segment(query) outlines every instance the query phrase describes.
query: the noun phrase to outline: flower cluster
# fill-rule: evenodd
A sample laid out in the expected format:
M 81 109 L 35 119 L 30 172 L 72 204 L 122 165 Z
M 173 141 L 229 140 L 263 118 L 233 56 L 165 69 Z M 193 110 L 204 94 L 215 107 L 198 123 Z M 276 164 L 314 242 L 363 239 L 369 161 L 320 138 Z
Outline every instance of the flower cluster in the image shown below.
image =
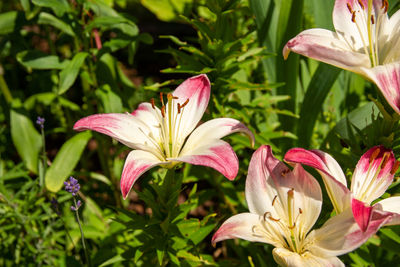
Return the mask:
M 38 115 L 36 122 L 36 123 L 42 130 L 44 127 L 45 119 L 39 116 Z
M 78 180 L 71 176 L 69 179 L 69 181 L 65 181 L 64 183 L 65 187 L 65 190 L 70 193 L 74 196 L 77 194 L 80 189 L 80 184 L 79 186 Z

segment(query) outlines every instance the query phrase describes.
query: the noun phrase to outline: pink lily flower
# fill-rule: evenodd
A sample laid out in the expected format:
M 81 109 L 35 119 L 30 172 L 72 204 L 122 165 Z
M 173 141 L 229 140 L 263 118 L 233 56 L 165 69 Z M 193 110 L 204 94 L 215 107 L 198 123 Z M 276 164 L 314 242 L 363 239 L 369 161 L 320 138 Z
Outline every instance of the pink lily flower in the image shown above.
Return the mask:
M 250 130 L 237 120 L 228 118 L 220 118 L 207 121 L 196 128 L 206 109 L 210 98 L 210 83 L 206 75 L 199 75 L 186 80 L 173 92 L 167 95 L 167 101 L 164 105 L 163 95 L 160 93 L 161 109 L 155 106 L 153 98 L 151 103 L 141 103 L 137 109 L 130 114 L 126 113 L 96 114 L 81 119 L 75 123 L 74 130 L 80 131 L 87 130 L 93 130 L 108 135 L 129 147 L 133 149 L 127 157 L 121 177 L 121 190 L 124 198 L 126 198 L 135 181 L 146 171 L 156 166 L 171 168 L 182 162 L 211 167 L 218 171 L 232 181 L 236 177 L 238 170 L 238 159 L 231 146 L 220 138 L 235 132 L 242 132 L 248 135 L 254 146 L 254 136 Z
M 400 162 L 395 160 L 392 150 L 387 149 L 382 146 L 375 146 L 367 151 L 360 159 L 353 174 L 350 189 L 347 188 L 347 182 L 344 174 L 336 160 L 328 154 L 319 150 L 307 150 L 300 148 L 293 148 L 286 153 L 284 160 L 295 165 L 299 163 L 315 168 L 321 175 L 334 208 L 337 214 L 344 212 L 351 209 L 355 219 L 362 230 L 365 231 L 371 222 L 372 214 L 376 211 L 383 211 L 389 219 L 383 224 L 388 225 L 393 225 L 400 224 L 400 197 L 391 197 L 381 200 L 370 206 L 372 202 L 381 197 L 393 181 L 394 175 L 398 168 Z
M 310 231 L 320 214 L 322 203 L 322 196 L 321 189 L 316 179 L 304 170 L 301 164 L 295 164 L 294 169 L 290 170 L 285 164 L 274 157 L 269 146 L 261 146 L 253 155 L 249 167 L 245 188 L 246 199 L 250 212 L 237 214 L 225 221 L 212 238 L 213 243 L 228 239 L 239 238 L 250 241 L 267 243 L 275 246 L 273 253 L 274 260 L 281 266 L 345 266 L 337 256 L 347 253 L 357 248 L 379 229 L 379 226 L 388 220 L 384 212 L 375 211 L 372 216 L 370 225 L 364 233 L 358 226 L 350 210 L 330 218 L 321 228 Z
M 323 29 L 310 29 L 302 32 L 288 42 L 283 49 L 283 54 L 286 59 L 291 51 L 362 75 L 376 84 L 381 91 L 383 95 L 396 113 L 400 114 L 400 10 L 395 13 L 390 19 L 387 14 L 388 6 L 387 0 L 336 0 L 333 12 L 333 21 L 335 32 Z

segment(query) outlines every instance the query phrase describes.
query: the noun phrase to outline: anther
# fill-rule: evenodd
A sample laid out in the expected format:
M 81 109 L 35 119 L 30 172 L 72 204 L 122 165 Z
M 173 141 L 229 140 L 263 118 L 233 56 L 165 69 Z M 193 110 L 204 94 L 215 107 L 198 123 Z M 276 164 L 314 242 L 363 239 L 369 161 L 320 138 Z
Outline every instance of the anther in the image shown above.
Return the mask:
M 382 8 L 381 6 L 382 10 L 384 7 L 385 11 L 384 10 L 385 14 L 388 10 L 388 8 L 389 4 L 387 0 L 382 0 Z
M 362 9 L 365 9 L 365 7 L 361 0 L 358 0 L 358 2 Z
M 155 105 L 154 98 L 151 98 L 150 101 L 153 109 L 155 109 Z
M 173 95 L 170 93 L 168 93 L 167 96 L 168 101 L 172 100 L 173 99 Z
M 162 117 L 165 117 L 165 108 L 164 104 L 161 108 L 161 111 Z
M 398 161 L 396 160 L 390 172 L 391 175 L 394 175 L 398 169 L 400 165 L 400 161 Z
M 351 19 L 354 24 L 355 22 L 356 13 L 354 10 L 352 13 L 352 19 Z
M 281 172 L 281 176 L 285 177 L 288 172 L 289 174 L 290 170 L 288 169 L 286 169 Z
M 292 230 L 293 229 L 294 229 L 296 225 L 295 221 L 292 226 L 288 226 L 288 228 Z
M 385 152 L 383 156 L 381 165 L 381 169 L 385 169 L 384 168 L 388 162 L 389 156 L 390 158 L 389 152 Z
M 350 13 L 354 13 L 353 12 L 351 5 L 348 3 L 347 2 L 347 7 Z
M 380 153 L 380 149 L 378 147 L 371 155 L 369 161 L 369 162 L 371 165 L 372 161 L 374 161 L 379 154 Z
M 277 195 L 274 196 L 276 197 L 274 197 L 272 202 L 272 206 L 274 206 L 274 204 L 277 198 Z
M 271 212 L 265 212 L 263 216 L 264 221 L 266 221 L 267 218 L 271 220 L 276 222 L 280 221 L 280 219 L 276 219 L 271 216 Z
M 181 106 L 182 109 L 184 107 L 188 104 L 189 100 L 189 99 L 187 99 Z
M 374 15 L 371 15 L 371 23 L 374 24 L 375 24 L 375 22 Z
M 181 111 L 181 107 L 179 103 L 177 103 L 177 105 L 178 115 Z
M 160 100 L 162 104 L 162 106 L 164 106 L 163 93 L 164 92 L 160 92 Z
M 299 214 L 302 214 L 303 212 L 301 208 L 299 208 Z

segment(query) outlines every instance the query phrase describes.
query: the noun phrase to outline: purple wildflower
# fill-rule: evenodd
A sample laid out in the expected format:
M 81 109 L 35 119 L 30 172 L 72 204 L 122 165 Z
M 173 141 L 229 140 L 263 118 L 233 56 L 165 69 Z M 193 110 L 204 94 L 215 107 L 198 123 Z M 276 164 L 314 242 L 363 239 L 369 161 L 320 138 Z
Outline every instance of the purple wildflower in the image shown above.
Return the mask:
M 80 189 L 80 184 L 79 186 L 78 180 L 71 176 L 69 179 L 69 181 L 65 181 L 64 183 L 65 187 L 65 190 L 70 193 L 74 196 L 77 194 Z
M 71 209 L 73 211 L 77 211 L 80 207 L 82 204 L 82 203 L 79 199 L 76 203 L 76 206 L 73 206 L 72 204 Z
M 36 124 L 40 126 L 41 130 L 42 128 L 43 130 L 44 126 L 45 119 L 39 116 L 37 118 Z

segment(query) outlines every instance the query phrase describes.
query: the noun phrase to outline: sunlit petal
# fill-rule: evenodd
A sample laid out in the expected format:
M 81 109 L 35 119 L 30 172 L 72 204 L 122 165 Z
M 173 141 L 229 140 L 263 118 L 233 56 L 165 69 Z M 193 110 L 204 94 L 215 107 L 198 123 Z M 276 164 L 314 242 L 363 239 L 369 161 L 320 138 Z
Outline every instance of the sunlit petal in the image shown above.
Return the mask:
M 279 266 L 298 267 L 307 267 L 311 266 L 326 267 L 338 267 L 345 266 L 339 258 L 335 257 L 319 257 L 308 252 L 306 252 L 301 255 L 297 253 L 291 251 L 285 248 L 273 248 L 273 255 L 274 259 L 278 264 Z
M 396 196 L 394 197 L 390 197 L 380 201 L 375 204 L 374 207 L 375 208 L 379 210 L 392 213 L 392 218 L 384 225 L 399 225 L 400 223 L 400 196 Z

